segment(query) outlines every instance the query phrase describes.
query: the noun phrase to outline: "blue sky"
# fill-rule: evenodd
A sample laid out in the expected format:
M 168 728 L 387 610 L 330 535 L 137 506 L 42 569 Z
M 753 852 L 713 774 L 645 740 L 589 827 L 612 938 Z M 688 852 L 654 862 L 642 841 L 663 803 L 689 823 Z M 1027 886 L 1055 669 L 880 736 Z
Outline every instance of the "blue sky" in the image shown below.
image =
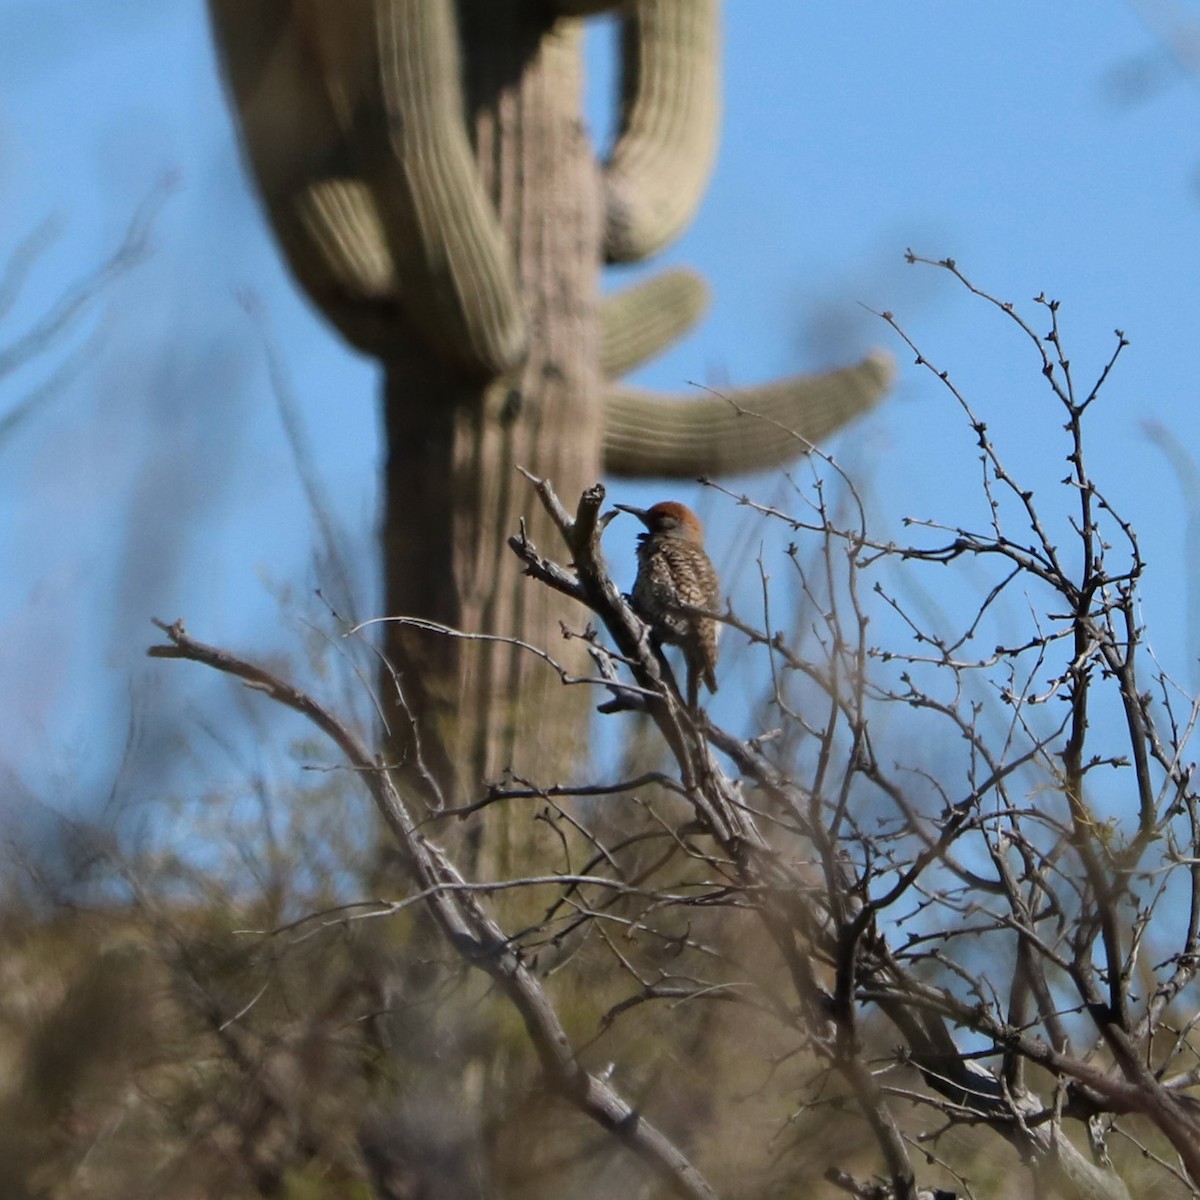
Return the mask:
M 1200 4 L 1174 10 L 1106 0 L 1084 4 L 859 1 L 853 4 L 772 2 L 726 6 L 725 127 L 716 175 L 697 221 L 657 263 L 688 263 L 705 273 L 715 294 L 711 314 L 697 332 L 640 375 L 640 382 L 678 391 L 693 381 L 733 385 L 839 364 L 878 344 L 896 352 L 902 372 L 891 400 L 832 447 L 860 478 L 875 520 L 895 531 L 904 515 L 958 520 L 978 512 L 973 440 L 946 395 L 867 308 L 887 309 L 968 392 L 1013 468 L 1061 509 L 1050 485 L 1064 473 L 1056 412 L 1030 352 L 1013 329 L 941 273 L 904 264 L 904 250 L 955 259 L 977 284 L 1021 306 L 1042 290 L 1061 301 L 1064 337 L 1081 381 L 1106 361 L 1118 326 L 1132 342 L 1091 423 L 1091 471 L 1140 530 L 1150 568 L 1145 611 L 1155 648 L 1181 679 L 1194 679 L 1186 620 L 1189 573 L 1179 484 L 1142 425 L 1153 419 L 1188 446 L 1195 426 L 1200 268 L 1200 85 L 1173 58 L 1162 30 L 1200 15 Z M 0 261 L 49 216 L 62 224 L 0 324 L 0 350 L 17 342 L 70 286 L 112 253 L 137 206 L 169 175 L 178 181 L 154 222 L 152 255 L 106 288 L 65 339 L 0 381 L 0 417 L 95 339 L 84 367 L 0 443 L 0 688 L 8 700 L 0 732 L 0 764 L 13 802 L 31 796 L 55 807 L 89 806 L 109 793 L 133 713 L 142 739 L 169 744 L 178 715 L 218 721 L 228 694 L 198 672 L 144 660 L 151 616 L 185 616 L 197 637 L 293 654 L 322 610 L 312 598 L 311 524 L 269 375 L 271 357 L 284 375 L 322 486 L 343 529 L 349 558 L 368 560 L 376 494 L 375 372 L 322 325 L 290 286 L 242 172 L 198 0 L 0 0 Z M 718 561 L 746 532 L 737 509 L 684 488 L 708 519 Z M 609 110 L 601 33 L 589 106 L 600 132 Z M 642 503 L 666 495 L 663 486 L 621 486 L 612 497 Z M 618 575 L 632 573 L 632 531 L 611 556 Z

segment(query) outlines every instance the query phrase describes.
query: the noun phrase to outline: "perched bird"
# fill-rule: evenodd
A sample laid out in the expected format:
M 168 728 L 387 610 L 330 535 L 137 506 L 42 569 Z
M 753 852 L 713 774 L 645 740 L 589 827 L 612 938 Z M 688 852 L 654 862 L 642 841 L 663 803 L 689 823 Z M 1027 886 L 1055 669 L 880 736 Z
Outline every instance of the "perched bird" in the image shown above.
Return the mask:
M 701 679 L 712 693 L 717 691 L 715 671 L 719 622 L 694 610 L 716 611 L 720 606 L 719 583 L 716 572 L 705 551 L 703 529 L 697 516 L 680 502 L 663 501 L 645 510 L 619 504 L 615 507 L 640 518 L 647 531 L 640 535 L 637 553 L 638 571 L 631 595 L 634 610 L 648 624 L 656 641 L 681 647 L 687 668 L 687 694 L 689 708 L 696 709 Z

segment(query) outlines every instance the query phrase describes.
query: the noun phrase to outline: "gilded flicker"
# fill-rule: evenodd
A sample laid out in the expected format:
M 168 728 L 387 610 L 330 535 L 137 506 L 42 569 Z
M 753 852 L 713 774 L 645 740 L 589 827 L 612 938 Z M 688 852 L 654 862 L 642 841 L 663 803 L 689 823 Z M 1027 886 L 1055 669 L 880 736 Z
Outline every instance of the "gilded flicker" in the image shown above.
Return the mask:
M 687 668 L 687 694 L 689 708 L 696 709 L 701 679 L 710 692 L 717 692 L 716 669 L 718 622 L 711 617 L 701 615 L 695 610 L 716 611 L 720 606 L 719 583 L 716 572 L 705 551 L 703 529 L 697 516 L 680 502 L 663 501 L 645 510 L 618 504 L 617 508 L 637 516 L 648 530 L 640 535 L 637 556 L 639 567 L 631 596 L 634 609 L 649 626 L 656 641 L 681 647 Z

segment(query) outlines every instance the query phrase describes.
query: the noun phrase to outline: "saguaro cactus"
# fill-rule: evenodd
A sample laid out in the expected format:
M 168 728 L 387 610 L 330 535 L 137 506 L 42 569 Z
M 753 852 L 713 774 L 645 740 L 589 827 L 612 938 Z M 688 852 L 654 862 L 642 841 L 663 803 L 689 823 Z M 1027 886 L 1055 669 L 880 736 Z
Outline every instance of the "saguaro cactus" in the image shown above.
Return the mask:
M 533 539 L 551 540 L 515 466 L 552 478 L 561 495 L 575 495 L 602 472 L 684 475 L 777 464 L 802 449 L 783 429 L 819 438 L 874 403 L 889 384 L 890 366 L 878 357 L 823 377 L 790 379 L 736 399 L 773 421 L 737 420 L 730 405 L 623 388 L 617 378 L 691 323 L 703 302 L 703 285 L 687 272 L 672 272 L 601 305 L 596 284 L 602 262 L 636 260 L 656 251 L 685 227 L 703 193 L 715 154 L 719 108 L 718 0 L 637 0 L 624 6 L 576 0 L 209 0 L 248 156 L 274 230 L 300 283 L 347 340 L 382 361 L 388 454 L 383 537 L 387 612 L 543 645 L 560 644 L 556 602 L 546 589 L 524 588 L 504 540 L 524 517 Z M 404 702 L 390 714 L 399 757 L 412 763 L 416 733 L 426 766 L 445 791 L 459 793 L 509 765 L 547 779 L 562 763 L 553 746 L 578 740 L 578 724 L 554 674 L 510 642 L 466 642 L 404 625 L 389 625 L 384 650 L 395 665 Z M 620 131 L 607 163 L 598 163 L 585 135 L 581 106 L 581 31 L 585 14 L 622 8 Z M 521 715 L 561 713 L 540 718 L 537 745 L 526 750 L 518 738 Z

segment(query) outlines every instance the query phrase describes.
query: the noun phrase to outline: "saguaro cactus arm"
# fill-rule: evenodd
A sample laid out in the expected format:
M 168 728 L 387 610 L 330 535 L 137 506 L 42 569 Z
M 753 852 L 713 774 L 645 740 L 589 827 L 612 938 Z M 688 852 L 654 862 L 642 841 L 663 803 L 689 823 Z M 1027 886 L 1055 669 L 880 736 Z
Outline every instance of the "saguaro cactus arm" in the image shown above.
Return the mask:
M 622 42 L 622 105 L 620 131 L 604 175 L 606 214 L 605 252 L 610 261 L 633 261 L 655 253 L 680 233 L 692 217 L 703 196 L 716 156 L 720 115 L 719 0 L 635 0 L 624 20 Z
M 241 132 L 257 182 L 269 201 L 304 185 L 314 174 L 325 175 L 342 145 L 344 128 L 326 71 L 330 61 L 319 53 L 326 30 L 298 6 L 276 0 L 209 0 L 219 50 L 239 116 Z M 353 20 L 356 15 L 352 6 L 347 6 L 347 18 Z
M 681 267 L 664 271 L 604 298 L 600 306 L 600 368 L 604 377 L 613 378 L 626 374 L 661 353 L 700 319 L 708 305 L 709 289 L 703 277 L 691 269 Z
M 378 54 L 378 91 L 369 90 L 363 118 L 367 134 L 355 147 L 365 167 L 401 283 L 401 302 L 414 326 L 446 356 L 491 377 L 520 364 L 528 348 L 528 328 L 516 267 L 493 205 L 485 192 L 467 133 L 453 0 L 392 0 L 375 5 Z M 386 137 L 378 137 L 375 126 L 380 110 L 386 122 Z
M 214 22 L 241 122 L 245 146 L 275 229 L 298 279 L 343 333 L 358 347 L 383 355 L 396 337 L 395 304 L 404 304 L 404 320 L 445 357 L 488 378 L 522 362 L 528 343 L 527 321 L 514 260 L 475 164 L 464 112 L 454 0 L 348 0 L 333 7 L 320 0 L 210 0 Z
M 616 476 L 694 476 L 700 473 L 737 473 L 777 467 L 807 451 L 810 446 L 878 403 L 894 378 L 895 368 L 890 356 L 875 351 L 857 365 L 814 376 L 800 376 L 722 394 L 702 392 L 672 395 L 613 384 L 604 395 L 604 469 Z
M 240 122 L 243 148 L 279 242 L 299 282 L 345 336 L 361 349 L 374 350 L 379 337 L 361 323 L 363 299 L 387 299 L 391 266 L 379 261 L 387 252 L 369 194 L 351 175 L 351 162 L 344 138 L 347 113 L 358 101 L 342 80 L 360 76 L 337 51 L 361 32 L 362 7 L 347 3 L 337 24 L 310 7 L 269 0 L 211 0 L 210 6 L 217 41 Z M 369 52 L 370 38 L 356 39 Z

